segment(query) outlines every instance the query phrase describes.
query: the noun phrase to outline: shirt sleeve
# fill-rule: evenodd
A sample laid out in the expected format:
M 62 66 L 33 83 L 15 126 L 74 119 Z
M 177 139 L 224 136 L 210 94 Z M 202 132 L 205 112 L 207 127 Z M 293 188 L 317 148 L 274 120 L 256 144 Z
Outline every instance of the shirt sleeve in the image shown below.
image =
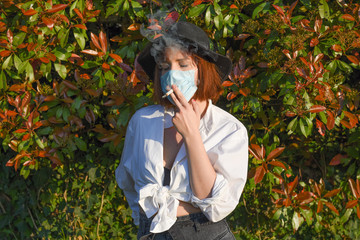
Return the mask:
M 221 220 L 231 213 L 236 207 L 238 203 L 246 181 L 248 166 L 248 138 L 246 129 L 242 127 L 229 134 L 217 144 L 206 152 L 207 153 L 212 163 L 217 175 L 212 191 L 211 197 L 203 199 L 200 199 L 193 195 L 191 200 L 194 205 L 199 207 L 209 220 L 213 222 L 216 222 Z
M 115 172 L 115 177 L 119 187 L 123 190 L 123 194 L 124 193 L 129 205 L 132 210 L 132 216 L 135 225 L 139 225 L 139 208 L 138 201 L 139 199 L 138 194 L 135 189 L 135 184 L 133 179 L 131 175 L 132 168 L 131 167 L 133 159 L 137 156 L 136 151 L 134 148 L 135 144 L 134 145 L 135 138 L 133 130 L 132 132 L 131 122 L 128 126 L 125 138 L 125 141 L 120 163 Z

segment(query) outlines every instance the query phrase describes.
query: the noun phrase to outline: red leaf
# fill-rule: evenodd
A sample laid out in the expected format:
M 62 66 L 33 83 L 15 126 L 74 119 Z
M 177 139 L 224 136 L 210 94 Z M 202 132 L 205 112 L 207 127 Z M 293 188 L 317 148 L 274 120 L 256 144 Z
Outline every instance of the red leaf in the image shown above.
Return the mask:
M 8 50 L 4 50 L 0 52 L 0 56 L 2 57 L 6 57 L 10 55 L 11 53 L 12 52 Z
M 86 50 L 83 50 L 80 52 L 91 55 L 96 56 L 98 55 L 98 52 L 90 49 Z
M 331 49 L 332 47 L 332 51 L 333 50 L 337 52 L 341 52 L 342 50 L 341 46 L 337 44 L 333 44 L 335 45 L 332 45 Z
M 347 201 L 346 208 L 347 209 L 352 208 L 358 204 L 358 200 L 354 199 L 356 200 L 352 200 L 348 202 Z
M 78 90 L 78 87 L 72 83 L 66 80 L 64 80 L 63 83 L 64 85 L 73 90 Z
M 284 169 L 284 170 L 288 169 L 286 167 L 282 162 L 278 161 L 270 161 L 272 162 L 267 163 L 271 165 L 280 167 Z
M 328 192 L 323 196 L 325 198 L 332 197 L 339 193 L 341 189 L 339 188 L 337 189 L 335 189 Z
M 11 45 L 12 45 L 13 39 L 13 34 L 11 30 L 9 28 L 7 31 L 7 38 L 10 44 Z
M 356 209 L 357 209 L 357 216 L 360 220 L 360 207 L 358 205 Z
M 40 57 L 39 60 L 44 63 L 49 63 L 50 61 L 48 58 L 44 57 Z
M 324 202 L 327 207 L 338 215 L 339 215 L 339 212 L 338 211 L 332 203 L 328 202 Z
M 175 22 L 178 18 L 179 17 L 179 13 L 176 11 L 172 11 L 172 12 L 168 14 L 165 20 L 166 23 L 167 21 L 171 20 L 171 22 Z
M 233 85 L 234 83 L 231 81 L 226 81 L 228 80 L 222 82 L 222 84 L 223 87 L 229 87 Z
M 104 62 L 102 65 L 102 68 L 104 71 L 105 72 L 109 70 L 110 70 L 110 65 Z
M 335 124 L 335 120 L 334 115 L 331 111 L 327 111 L 328 118 L 327 119 L 327 125 L 326 125 L 329 131 L 330 130 L 333 128 L 334 128 Z
M 306 79 L 308 77 L 304 69 L 297 67 L 296 68 L 296 69 L 299 75 L 304 78 Z
M 116 62 L 121 63 L 123 62 L 122 58 L 118 55 L 113 53 L 110 53 L 109 56 L 113 58 Z
M 56 60 L 56 56 L 52 53 L 48 52 L 46 56 L 53 62 L 57 61 Z
M 101 46 L 101 48 L 104 54 L 105 53 L 107 52 L 107 41 L 105 33 L 102 30 L 99 35 L 99 39 Z
M 68 58 L 68 61 L 74 64 L 78 64 L 76 65 L 80 66 L 84 65 L 84 62 L 81 57 L 76 54 L 72 53 L 70 58 Z
M 195 0 L 193 4 L 192 5 L 192 6 L 196 6 L 202 4 L 203 2 L 203 0 Z
M 325 126 L 320 120 L 316 119 L 316 127 L 321 136 L 325 136 Z
M 52 8 L 47 10 L 46 12 L 50 13 L 54 13 L 60 11 L 64 9 L 69 5 L 67 4 L 56 4 L 58 5 L 53 5 Z
M 329 165 L 334 166 L 339 165 L 341 163 L 341 159 L 346 158 L 348 157 L 346 155 L 338 154 L 334 156 L 330 162 Z
M 353 179 L 349 179 L 348 182 L 349 180 L 349 184 L 354 197 L 358 199 L 359 197 L 360 199 L 360 193 L 357 191 L 355 183 Z
M 233 92 L 229 92 L 227 95 L 227 100 L 230 101 L 233 99 L 238 95 Z
M 277 12 L 283 16 L 285 16 L 283 9 L 278 6 L 273 4 L 272 6 L 277 10 Z
M 339 122 L 344 126 L 349 129 L 352 129 L 353 127 L 348 121 L 342 120 Z
M 128 30 L 132 31 L 136 31 L 140 29 L 141 25 L 138 23 L 135 23 L 131 24 L 128 28 Z
M 79 9 L 75 8 L 73 10 L 79 17 L 79 18 L 83 20 L 84 19 L 82 14 Z
M 233 5 L 230 5 L 230 9 L 238 9 L 238 8 L 235 4 L 231 4 Z
M 322 111 L 326 110 L 326 107 L 325 106 L 317 105 L 313 105 L 312 107 L 311 105 L 309 112 L 314 113 L 322 112 Z
M 250 152 L 256 159 L 261 160 L 264 158 L 263 153 L 262 155 L 262 150 L 259 145 L 255 144 L 250 144 L 249 149 Z
M 27 129 L 19 129 L 15 131 L 13 132 L 15 133 L 22 133 L 27 132 Z
M 43 23 L 49 28 L 52 29 L 54 26 L 55 22 L 51 19 L 44 16 L 42 18 Z
M 254 178 L 255 184 L 256 184 L 262 181 L 263 178 L 265 174 L 266 173 L 264 168 L 262 167 L 264 166 L 260 166 L 256 168 L 256 170 Z
M 289 183 L 288 186 L 288 188 L 289 186 L 288 191 L 289 196 L 293 191 L 296 186 L 297 186 L 298 182 L 298 176 L 296 176 L 293 182 Z
M 87 27 L 85 25 L 81 24 L 77 24 L 73 26 L 81 29 L 87 30 Z
M 247 38 L 251 35 L 249 34 L 242 34 L 238 35 L 238 36 L 233 39 L 235 40 L 242 40 Z
M 26 11 L 23 11 L 23 14 L 26 16 L 31 16 L 36 14 L 37 12 L 37 11 L 33 9 L 30 9 Z
M 346 57 L 353 63 L 356 65 L 359 65 L 359 59 L 356 57 L 352 55 L 347 55 Z
M 288 110 L 285 114 L 285 116 L 289 117 L 293 117 L 297 115 L 293 112 L 289 111 Z
M 159 31 L 163 28 L 161 26 L 157 24 L 154 24 L 147 27 L 147 28 L 151 30 L 158 31 Z M 155 36 L 154 39 L 156 38 Z
M 91 39 L 93 44 L 100 50 L 101 50 L 101 49 L 98 38 L 95 34 L 91 33 Z
M 286 147 L 280 147 L 278 148 L 277 148 L 270 152 L 271 153 L 267 156 L 266 161 L 268 161 L 272 160 L 276 158 L 280 155 L 281 155 L 285 148 Z M 286 169 L 285 167 L 284 169 Z
M 321 200 L 318 201 L 317 209 L 317 213 L 320 213 L 321 212 L 323 208 L 323 204 Z
M 356 21 L 356 20 L 352 15 L 348 14 L 345 14 L 340 17 L 349 21 Z
M 240 91 L 238 92 L 244 96 L 246 96 L 252 91 L 248 88 L 240 88 L 239 90 Z
M 310 47 L 314 47 L 314 46 L 318 45 L 319 41 L 318 38 L 313 38 L 310 42 Z

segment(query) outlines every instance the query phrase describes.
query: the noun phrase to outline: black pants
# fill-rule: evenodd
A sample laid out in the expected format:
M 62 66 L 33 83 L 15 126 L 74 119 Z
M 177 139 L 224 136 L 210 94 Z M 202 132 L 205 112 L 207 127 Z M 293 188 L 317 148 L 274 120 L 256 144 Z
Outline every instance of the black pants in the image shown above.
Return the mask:
M 143 240 L 221 240 L 234 240 L 235 238 L 230 229 L 225 219 L 218 222 L 213 222 L 209 221 L 203 213 L 196 213 L 185 216 L 178 217 L 176 223 L 167 231 L 160 233 L 151 233 L 149 231 L 152 218 L 148 219 L 145 214 L 140 214 L 140 218 L 138 234 L 138 239 Z

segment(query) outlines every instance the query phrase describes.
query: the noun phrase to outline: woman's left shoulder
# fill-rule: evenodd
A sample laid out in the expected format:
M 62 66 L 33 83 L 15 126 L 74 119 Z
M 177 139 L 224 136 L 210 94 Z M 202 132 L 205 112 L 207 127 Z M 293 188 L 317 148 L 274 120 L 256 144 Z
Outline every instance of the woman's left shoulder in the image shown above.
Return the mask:
M 236 118 L 233 115 L 219 107 L 215 105 L 213 105 L 211 110 L 212 112 L 212 113 L 214 124 L 219 125 L 217 124 L 224 125 L 231 125 L 236 128 L 240 130 L 246 131 L 246 129 L 244 125 Z

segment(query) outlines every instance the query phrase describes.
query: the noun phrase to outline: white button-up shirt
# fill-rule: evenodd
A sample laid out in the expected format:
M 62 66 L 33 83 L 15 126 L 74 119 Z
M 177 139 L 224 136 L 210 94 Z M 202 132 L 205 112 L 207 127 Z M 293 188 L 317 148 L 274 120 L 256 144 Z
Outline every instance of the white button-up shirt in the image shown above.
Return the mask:
M 150 227 L 151 232 L 156 233 L 168 230 L 176 221 L 177 208 L 180 201 L 188 202 L 199 208 L 210 221 L 216 222 L 221 220 L 233 211 L 238 203 L 246 181 L 248 166 L 248 138 L 246 128 L 232 115 L 214 105 L 210 102 L 205 114 L 201 120 L 199 129 L 205 149 L 217 175 L 210 198 L 198 199 L 192 192 L 190 185 L 186 151 L 184 143 L 177 154 L 170 173 L 170 186 L 163 186 L 164 171 L 163 158 L 163 145 L 165 121 L 165 108 L 160 105 L 153 105 L 138 110 L 131 119 L 128 126 L 121 161 L 115 173 L 118 184 L 123 191 L 132 210 L 132 215 L 135 224 L 139 225 L 139 204 L 149 218 L 155 214 Z

